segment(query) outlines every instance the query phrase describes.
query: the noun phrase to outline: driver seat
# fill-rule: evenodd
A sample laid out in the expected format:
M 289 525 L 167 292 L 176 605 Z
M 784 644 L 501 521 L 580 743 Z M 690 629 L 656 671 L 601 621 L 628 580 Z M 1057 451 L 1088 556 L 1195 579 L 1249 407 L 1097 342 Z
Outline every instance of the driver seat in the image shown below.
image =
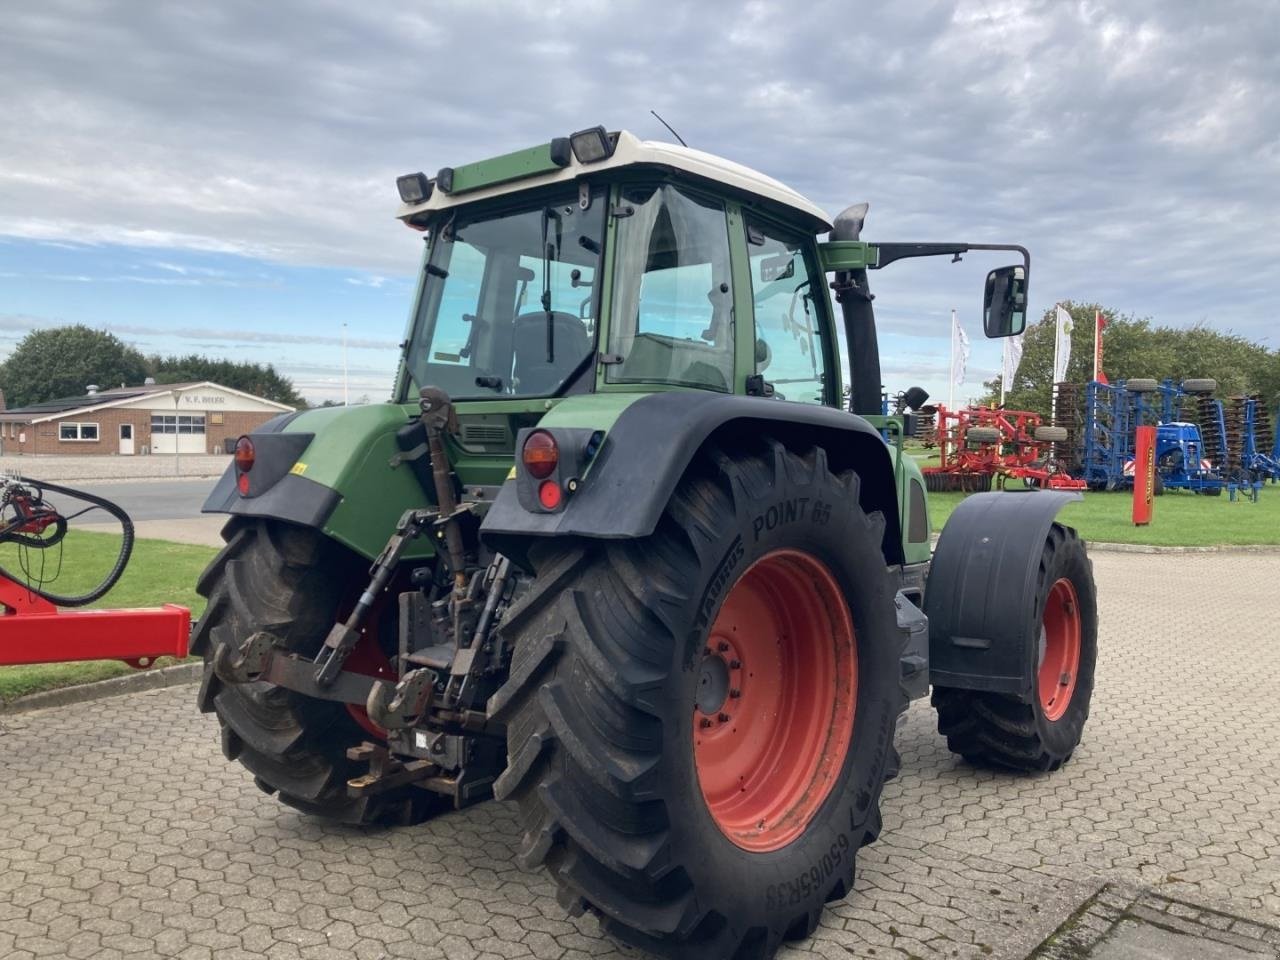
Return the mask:
M 591 339 L 582 320 L 571 314 L 556 311 L 552 313 L 554 340 L 554 361 L 548 364 L 546 357 L 547 315 L 542 312 L 524 314 L 515 318 L 513 330 L 514 378 L 519 383 L 519 393 L 527 395 L 545 395 L 554 393 L 591 352 Z

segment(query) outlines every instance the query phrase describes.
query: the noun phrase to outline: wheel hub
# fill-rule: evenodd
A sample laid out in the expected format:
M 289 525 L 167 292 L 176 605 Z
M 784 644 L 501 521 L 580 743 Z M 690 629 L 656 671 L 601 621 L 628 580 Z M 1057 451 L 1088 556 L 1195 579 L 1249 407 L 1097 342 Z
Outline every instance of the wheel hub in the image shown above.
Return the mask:
M 710 652 L 710 649 L 701 662 L 697 694 L 695 702 L 697 711 L 705 717 L 718 716 L 729 697 L 731 673 L 736 672 L 730 669 L 729 661 L 724 654 L 717 652 Z M 740 663 L 735 656 L 734 663 Z

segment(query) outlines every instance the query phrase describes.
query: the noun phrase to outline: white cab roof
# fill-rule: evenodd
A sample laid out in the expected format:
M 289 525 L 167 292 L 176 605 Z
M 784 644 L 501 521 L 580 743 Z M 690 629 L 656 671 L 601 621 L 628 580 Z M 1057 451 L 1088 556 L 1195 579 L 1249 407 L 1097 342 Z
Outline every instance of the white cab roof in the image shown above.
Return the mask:
M 396 216 L 403 219 L 418 213 L 437 211 L 554 183 L 570 183 L 582 176 L 624 167 L 641 165 L 667 167 L 707 180 L 722 183 L 734 189 L 805 214 L 810 220 L 814 233 L 828 231 L 832 225 L 823 210 L 795 191 L 778 181 L 750 168 L 705 152 L 670 143 L 640 140 L 628 131 L 620 131 L 613 156 L 603 161 L 582 165 L 572 155 L 568 165 L 551 172 L 454 195 L 446 195 L 437 189 L 426 202 L 414 205 L 401 204 Z

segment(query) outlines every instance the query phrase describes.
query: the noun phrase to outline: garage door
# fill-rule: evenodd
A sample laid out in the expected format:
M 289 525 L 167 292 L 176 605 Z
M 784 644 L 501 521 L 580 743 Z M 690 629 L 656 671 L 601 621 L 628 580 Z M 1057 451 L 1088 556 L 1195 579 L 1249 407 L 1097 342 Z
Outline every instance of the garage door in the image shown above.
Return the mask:
M 160 454 L 187 453 L 206 453 L 205 417 L 203 414 L 195 415 L 153 414 L 151 420 L 152 452 Z

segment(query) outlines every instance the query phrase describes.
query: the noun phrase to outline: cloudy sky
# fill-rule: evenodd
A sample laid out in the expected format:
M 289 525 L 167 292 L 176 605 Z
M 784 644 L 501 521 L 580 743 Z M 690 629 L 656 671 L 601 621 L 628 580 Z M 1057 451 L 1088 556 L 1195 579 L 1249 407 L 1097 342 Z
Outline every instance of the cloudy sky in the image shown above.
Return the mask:
M 202 353 L 276 362 L 311 399 L 341 397 L 343 322 L 348 323 L 351 394 L 387 395 L 422 240 L 392 220 L 397 173 L 454 165 L 539 142 L 597 122 L 665 140 L 649 109 L 662 113 L 690 144 L 748 164 L 791 184 L 833 214 L 852 201 L 870 200 L 867 239 L 1024 243 L 1033 253 L 1032 314 L 1063 298 L 1092 300 L 1176 326 L 1204 322 L 1263 339 L 1280 311 L 1280 41 L 1273 3 L 1181 0 L 838 3 L 509 2 L 282 2 L 150 3 L 137 0 L 3 0 L 0 63 L 0 356 L 32 328 L 76 321 L 109 329 L 147 351 Z M 974 256 L 956 266 L 941 260 L 900 263 L 874 277 L 889 387 L 919 383 L 945 397 L 949 312 L 955 306 L 974 340 L 969 387 L 998 368 L 999 345 L 979 341 L 981 278 L 998 261 Z

